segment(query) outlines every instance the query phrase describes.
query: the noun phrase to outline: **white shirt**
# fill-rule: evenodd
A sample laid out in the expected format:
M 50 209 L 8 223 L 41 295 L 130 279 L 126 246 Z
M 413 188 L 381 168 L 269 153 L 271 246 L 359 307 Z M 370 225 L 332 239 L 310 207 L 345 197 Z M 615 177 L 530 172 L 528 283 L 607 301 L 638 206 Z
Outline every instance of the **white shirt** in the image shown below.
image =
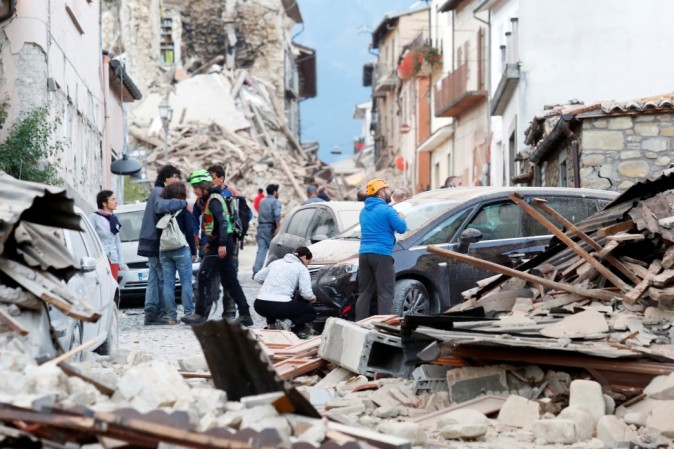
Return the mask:
M 266 267 L 256 273 L 254 280 L 263 284 L 257 296 L 257 299 L 277 302 L 290 302 L 294 294 L 295 290 L 298 286 L 301 295 L 304 299 L 308 300 L 314 297 L 311 285 L 311 279 L 308 269 L 298 257 L 292 254 L 286 254 L 283 259 L 277 260 L 271 263 Z

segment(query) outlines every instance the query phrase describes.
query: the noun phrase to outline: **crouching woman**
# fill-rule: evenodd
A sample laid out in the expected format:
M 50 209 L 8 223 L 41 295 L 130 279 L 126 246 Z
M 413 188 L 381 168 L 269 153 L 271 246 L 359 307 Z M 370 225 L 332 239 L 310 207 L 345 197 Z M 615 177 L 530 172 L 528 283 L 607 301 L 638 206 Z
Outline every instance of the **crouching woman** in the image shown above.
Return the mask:
M 258 282 L 263 284 L 254 303 L 254 309 L 260 315 L 266 318 L 268 328 L 291 330 L 301 337 L 305 338 L 309 336 L 311 331 L 309 324 L 316 319 L 317 313 L 312 305 L 316 300 L 311 287 L 311 279 L 307 266 L 312 258 L 312 254 L 307 247 L 298 247 L 292 254 L 288 254 L 282 259 L 275 261 L 256 273 L 254 279 Z

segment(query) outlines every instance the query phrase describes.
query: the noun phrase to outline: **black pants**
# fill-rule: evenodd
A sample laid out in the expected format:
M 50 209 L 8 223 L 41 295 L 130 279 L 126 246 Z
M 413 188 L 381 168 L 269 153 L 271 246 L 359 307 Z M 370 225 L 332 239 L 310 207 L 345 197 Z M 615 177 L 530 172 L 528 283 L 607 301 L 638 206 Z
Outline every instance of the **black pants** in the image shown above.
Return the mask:
M 395 282 L 395 276 L 394 261 L 392 257 L 383 255 L 367 253 L 359 255 L 358 281 L 359 289 L 359 295 L 356 304 L 355 312 L 357 321 L 370 317 L 370 303 L 376 292 L 377 296 L 377 313 L 383 315 L 387 315 L 392 313 L 392 303 L 394 294 Z
M 217 300 L 219 296 L 219 290 L 217 286 L 218 277 L 223 286 L 229 291 L 230 295 L 238 307 L 240 316 L 245 316 L 250 315 L 249 306 L 246 299 L 237 277 L 236 269 L 234 263 L 234 245 L 232 240 L 226 246 L 227 250 L 227 254 L 224 259 L 220 259 L 217 254 L 218 248 L 211 246 L 204 256 L 199 269 L 198 278 L 198 285 L 195 297 L 195 313 L 205 318 L 210 312 L 212 306 Z
M 290 319 L 294 326 L 302 325 L 314 321 L 316 318 L 317 314 L 313 306 L 308 302 L 304 300 L 292 300 L 288 302 L 281 302 L 256 299 L 254 303 L 254 309 L 260 315 L 266 318 L 268 324 L 272 324 L 278 319 Z

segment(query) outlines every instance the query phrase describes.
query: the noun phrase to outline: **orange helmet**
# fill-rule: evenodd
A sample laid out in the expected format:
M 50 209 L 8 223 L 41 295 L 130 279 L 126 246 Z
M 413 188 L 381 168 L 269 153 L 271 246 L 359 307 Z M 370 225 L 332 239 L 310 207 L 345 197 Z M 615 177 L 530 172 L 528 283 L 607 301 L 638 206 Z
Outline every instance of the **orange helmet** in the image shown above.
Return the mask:
M 385 188 L 389 187 L 387 183 L 384 180 L 380 179 L 374 179 L 367 183 L 366 188 L 367 195 L 370 196 L 376 194 L 380 189 Z

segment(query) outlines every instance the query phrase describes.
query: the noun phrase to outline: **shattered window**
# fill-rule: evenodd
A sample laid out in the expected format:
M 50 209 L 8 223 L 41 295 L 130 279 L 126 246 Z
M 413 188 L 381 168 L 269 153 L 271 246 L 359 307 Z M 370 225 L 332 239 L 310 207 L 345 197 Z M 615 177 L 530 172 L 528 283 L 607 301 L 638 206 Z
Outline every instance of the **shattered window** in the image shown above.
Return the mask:
M 519 206 L 511 202 L 505 203 L 492 204 L 484 206 L 466 227 L 476 229 L 482 232 L 483 236 L 482 240 L 494 240 L 501 239 L 518 238 L 523 236 L 522 231 L 522 211 Z
M 300 237 L 306 236 L 313 216 L 316 208 L 310 208 L 306 209 L 300 210 L 293 215 L 289 224 L 286 233 L 294 235 Z
M 454 214 L 430 231 L 419 244 L 422 245 L 434 245 L 445 244 L 451 242 L 453 238 L 472 209 L 468 209 L 461 212 Z
M 546 197 L 547 205 L 552 209 L 571 222 L 576 223 L 584 219 L 597 212 L 599 208 L 598 201 L 594 198 L 570 197 Z M 552 234 L 550 231 L 537 221 L 532 219 L 532 230 L 530 235 L 535 236 Z M 557 228 L 561 229 L 562 225 L 551 217 L 544 213 L 543 215 L 551 221 Z

